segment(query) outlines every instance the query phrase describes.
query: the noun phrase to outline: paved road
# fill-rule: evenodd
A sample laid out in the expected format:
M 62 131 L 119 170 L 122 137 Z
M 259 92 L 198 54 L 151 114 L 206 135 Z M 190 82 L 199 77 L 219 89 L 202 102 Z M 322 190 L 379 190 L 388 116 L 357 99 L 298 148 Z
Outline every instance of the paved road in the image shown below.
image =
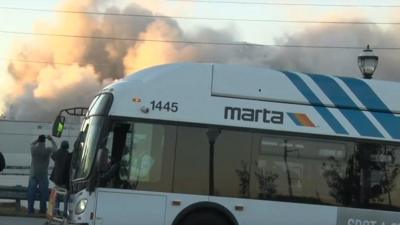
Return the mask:
M 46 221 L 46 219 L 42 218 L 21 217 L 14 217 L 0 216 L 0 225 L 43 225 Z

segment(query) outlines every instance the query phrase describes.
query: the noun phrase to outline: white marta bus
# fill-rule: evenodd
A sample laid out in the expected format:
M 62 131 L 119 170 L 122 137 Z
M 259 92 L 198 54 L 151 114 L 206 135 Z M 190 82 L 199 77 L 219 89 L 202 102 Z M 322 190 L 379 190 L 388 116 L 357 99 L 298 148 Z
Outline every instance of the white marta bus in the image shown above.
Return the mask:
M 66 220 L 69 224 L 142 225 L 385 225 L 400 225 L 400 106 L 399 83 L 275 70 L 255 67 L 232 65 L 183 63 L 157 66 L 136 73 L 106 87 L 95 97 L 85 116 L 72 158 L 68 210 Z M 61 125 L 58 118 L 55 126 Z

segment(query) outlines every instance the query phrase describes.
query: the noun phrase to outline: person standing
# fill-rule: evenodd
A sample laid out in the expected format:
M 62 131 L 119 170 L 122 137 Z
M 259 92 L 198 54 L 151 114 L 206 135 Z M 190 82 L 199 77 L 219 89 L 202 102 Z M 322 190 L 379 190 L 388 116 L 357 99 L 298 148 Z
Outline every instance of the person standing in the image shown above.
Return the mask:
M 61 143 L 60 149 L 52 153 L 51 158 L 54 162 L 54 167 L 50 177 L 50 180 L 54 182 L 58 187 L 60 187 L 68 189 L 69 167 L 70 162 L 71 158 L 71 153 L 68 152 L 69 146 L 69 145 L 68 141 L 63 140 Z
M 39 135 L 38 139 L 34 141 L 31 145 L 31 153 L 32 159 L 31 164 L 31 168 L 28 186 L 27 192 L 28 198 L 28 213 L 33 215 L 34 211 L 34 204 L 36 191 L 39 190 L 40 196 L 40 209 L 39 213 L 46 213 L 46 203 L 48 199 L 49 192 L 48 188 L 49 188 L 48 172 L 49 160 L 51 155 L 57 148 L 55 141 L 53 140 L 51 136 L 47 136 L 47 138 L 51 143 L 53 147 L 46 147 L 45 143 L 46 141 L 46 135 Z
M 53 181 L 56 186 L 54 190 L 52 191 L 54 191 L 59 188 L 65 189 L 68 190 L 69 188 L 69 181 L 68 183 L 69 177 L 69 172 L 71 157 L 71 153 L 68 152 L 69 146 L 69 145 L 68 141 L 63 140 L 61 143 L 60 149 L 52 153 L 51 158 L 54 162 L 54 167 L 50 176 L 50 180 Z M 60 200 L 57 196 L 54 204 L 56 210 L 53 212 L 60 216 L 61 210 L 59 209 L 60 207 Z M 66 215 L 66 210 L 67 210 L 66 206 L 67 200 L 66 196 L 64 196 L 63 203 L 64 203 L 63 208 L 64 206 L 63 214 Z

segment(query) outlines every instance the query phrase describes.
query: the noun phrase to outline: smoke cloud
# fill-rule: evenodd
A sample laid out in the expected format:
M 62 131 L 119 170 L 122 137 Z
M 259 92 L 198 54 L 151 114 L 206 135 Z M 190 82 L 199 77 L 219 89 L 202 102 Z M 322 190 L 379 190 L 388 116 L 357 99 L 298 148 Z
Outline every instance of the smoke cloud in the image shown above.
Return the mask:
M 376 46 L 385 47 L 399 47 L 398 41 L 400 38 L 399 28 L 393 27 L 386 29 L 381 28 L 377 25 L 363 26 L 333 25 L 327 26 L 325 25 L 303 30 L 303 32 L 276 40 L 277 43 L 282 44 L 289 43 L 301 45 L 306 45 L 329 46 L 335 45 L 340 46 L 365 46 L 370 45 L 372 49 Z M 316 73 L 327 73 L 345 76 L 361 77 L 357 62 L 357 57 L 361 51 L 357 49 L 353 50 L 349 49 L 328 49 L 324 50 L 318 49 L 304 49 L 282 48 L 273 50 L 267 63 L 277 68 L 293 69 L 305 72 Z M 374 75 L 374 79 L 400 81 L 399 70 L 400 57 L 398 57 L 399 51 L 377 50 L 373 52 L 379 56 L 379 63 L 376 71 Z
M 361 50 L 342 50 L 300 49 L 245 46 L 223 46 L 188 44 L 165 42 L 149 42 L 125 40 L 117 40 L 110 38 L 77 38 L 54 36 L 41 36 L 22 43 L 16 43 L 9 57 L 27 61 L 32 60 L 51 63 L 39 63 L 11 62 L 8 67 L 9 77 L 7 82 L 0 84 L 3 91 L 0 95 L 0 112 L 7 111 L 8 119 L 51 121 L 62 107 L 87 106 L 95 94 L 105 85 L 128 74 L 153 65 L 183 61 L 200 62 L 231 63 L 259 65 L 281 69 L 299 70 L 305 72 L 328 73 L 352 76 L 359 76 L 356 59 Z M 83 14 L 59 14 L 53 23 L 44 22 L 36 24 L 34 32 L 41 33 L 99 37 L 118 37 L 132 39 L 173 40 L 187 40 L 203 42 L 239 42 L 234 29 L 216 30 L 205 28 L 199 28 L 196 33 L 185 33 L 174 19 L 163 19 Z M 301 32 L 276 39 L 277 44 L 322 45 L 335 45 L 364 46 L 368 43 L 373 46 L 396 46 L 400 33 L 398 28 L 381 28 L 377 26 L 351 26 L 325 25 L 308 28 Z M 108 1 L 84 0 L 78 1 L 67 0 L 58 9 L 76 11 L 104 11 L 108 13 L 119 13 L 153 15 L 152 11 L 133 3 L 121 9 L 110 5 Z M 395 56 L 399 52 L 376 51 L 381 61 L 376 75 L 376 79 L 399 80 L 397 74 L 400 58 Z

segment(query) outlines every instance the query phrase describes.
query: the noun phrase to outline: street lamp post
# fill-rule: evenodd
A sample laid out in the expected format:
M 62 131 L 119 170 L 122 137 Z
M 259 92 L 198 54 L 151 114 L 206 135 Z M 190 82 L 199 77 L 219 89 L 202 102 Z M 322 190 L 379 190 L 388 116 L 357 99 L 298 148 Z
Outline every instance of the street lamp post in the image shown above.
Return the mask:
M 208 138 L 209 144 L 209 156 L 210 154 L 209 163 L 209 195 L 214 195 L 214 146 L 217 139 L 220 133 L 220 130 L 215 128 L 210 128 L 206 133 Z
M 373 74 L 375 71 L 377 67 L 378 61 L 379 58 L 373 52 L 369 45 L 367 45 L 366 49 L 364 49 L 362 53 L 358 56 L 358 64 L 359 68 L 365 79 L 371 79 Z

